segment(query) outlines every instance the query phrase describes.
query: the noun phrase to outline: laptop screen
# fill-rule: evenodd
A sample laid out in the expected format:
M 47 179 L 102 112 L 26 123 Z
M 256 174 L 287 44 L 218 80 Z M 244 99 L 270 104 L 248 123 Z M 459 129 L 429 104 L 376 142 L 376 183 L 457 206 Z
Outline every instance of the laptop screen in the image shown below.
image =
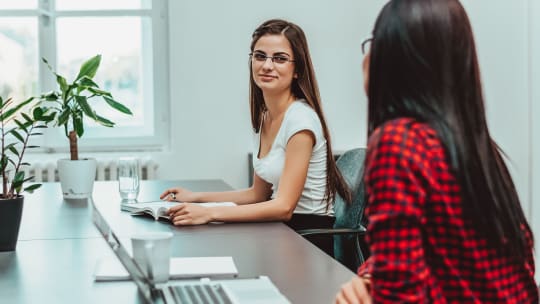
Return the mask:
M 150 303 L 152 302 L 152 292 L 151 288 L 152 284 L 148 281 L 146 277 L 131 257 L 118 238 L 108 224 L 93 202 L 92 205 L 93 210 L 92 215 L 93 222 L 107 243 L 118 258 L 136 284 L 140 293 L 143 295 L 145 300 Z

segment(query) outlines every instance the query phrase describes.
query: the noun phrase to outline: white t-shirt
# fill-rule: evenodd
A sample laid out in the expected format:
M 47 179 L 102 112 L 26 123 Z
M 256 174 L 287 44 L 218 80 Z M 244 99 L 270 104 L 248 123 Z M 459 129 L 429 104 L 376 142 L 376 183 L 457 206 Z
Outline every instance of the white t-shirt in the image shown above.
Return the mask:
M 280 178 L 284 169 L 286 147 L 290 138 L 297 133 L 303 130 L 308 130 L 312 132 L 315 138 L 315 142 L 309 164 L 306 181 L 299 201 L 293 213 L 305 214 L 328 215 L 333 216 L 333 209 L 331 205 L 327 209 L 326 204 L 323 200 L 326 190 L 326 178 L 327 174 L 326 165 L 326 159 L 327 155 L 326 144 L 321 123 L 315 111 L 303 100 L 299 100 L 292 103 L 287 109 L 276 137 L 268 154 L 264 157 L 260 159 L 258 157 L 260 149 L 260 133 L 256 133 L 254 137 L 253 164 L 254 172 L 262 179 L 272 184 L 272 198 L 275 198 L 278 191 Z

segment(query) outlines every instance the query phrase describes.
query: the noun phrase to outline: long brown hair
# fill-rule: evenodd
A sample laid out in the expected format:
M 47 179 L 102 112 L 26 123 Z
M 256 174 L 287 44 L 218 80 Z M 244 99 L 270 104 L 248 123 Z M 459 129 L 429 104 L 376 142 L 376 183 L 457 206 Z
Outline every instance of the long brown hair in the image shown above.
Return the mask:
M 528 247 L 525 231 L 532 234 L 524 214 L 513 182 L 503 159 L 502 152 L 490 135 L 486 120 L 480 73 L 471 25 L 464 9 L 458 0 L 393 0 L 386 4 L 376 21 L 371 48 L 368 91 L 369 99 L 368 124 L 369 134 L 387 121 L 399 117 L 411 117 L 428 124 L 435 129 L 446 150 L 449 163 L 460 185 L 465 216 L 471 221 L 474 228 L 495 248 L 502 248 L 513 256 L 524 257 Z
M 321 106 L 319 91 L 312 64 L 306 38 L 302 29 L 297 25 L 293 23 L 278 19 L 267 20 L 254 31 L 250 48 L 252 52 L 256 43 L 263 35 L 282 35 L 287 38 L 292 48 L 295 61 L 295 71 L 298 77 L 294 79 L 291 85 L 291 90 L 295 97 L 304 99 L 307 103 L 316 113 L 321 123 L 324 136 L 326 140 L 327 158 L 326 162 L 327 166 L 326 189 L 324 199 L 327 203 L 334 200 L 336 192 L 347 202 L 352 202 L 352 196 L 350 190 L 341 174 L 337 168 L 332 152 L 330 136 Z M 260 132 L 260 128 L 263 116 L 266 109 L 262 91 L 256 84 L 251 73 L 251 61 L 250 63 L 250 104 L 252 127 L 256 133 Z

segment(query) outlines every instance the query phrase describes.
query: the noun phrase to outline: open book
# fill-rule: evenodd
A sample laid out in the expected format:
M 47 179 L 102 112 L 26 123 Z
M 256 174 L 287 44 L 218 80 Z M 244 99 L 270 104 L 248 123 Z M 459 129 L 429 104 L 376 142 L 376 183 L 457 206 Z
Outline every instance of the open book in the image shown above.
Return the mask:
M 123 204 L 121 210 L 131 212 L 132 215 L 142 215 L 146 214 L 152 216 L 155 220 L 162 219 L 166 220 L 170 220 L 167 214 L 167 210 L 172 207 L 183 203 L 180 202 L 153 201 L 155 202 L 136 203 L 130 204 Z M 206 207 L 225 206 L 236 206 L 236 204 L 232 202 L 208 202 L 204 203 L 198 203 L 198 205 Z
M 170 259 L 170 279 L 204 278 L 205 277 L 216 279 L 224 279 L 236 277 L 238 275 L 238 271 L 232 257 L 174 257 Z M 115 258 L 103 257 L 97 261 L 94 271 L 94 277 L 95 281 L 107 281 L 130 280 L 130 276 L 119 260 Z

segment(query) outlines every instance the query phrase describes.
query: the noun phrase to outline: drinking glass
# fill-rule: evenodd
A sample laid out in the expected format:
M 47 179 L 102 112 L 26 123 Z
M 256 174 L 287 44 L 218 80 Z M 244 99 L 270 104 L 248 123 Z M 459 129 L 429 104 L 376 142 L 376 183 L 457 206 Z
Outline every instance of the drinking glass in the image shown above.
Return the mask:
M 139 191 L 139 182 L 140 184 L 139 171 L 140 169 L 138 159 L 131 157 L 121 157 L 118 161 L 118 167 L 117 165 L 118 172 L 119 190 L 121 198 L 123 203 L 136 202 Z

